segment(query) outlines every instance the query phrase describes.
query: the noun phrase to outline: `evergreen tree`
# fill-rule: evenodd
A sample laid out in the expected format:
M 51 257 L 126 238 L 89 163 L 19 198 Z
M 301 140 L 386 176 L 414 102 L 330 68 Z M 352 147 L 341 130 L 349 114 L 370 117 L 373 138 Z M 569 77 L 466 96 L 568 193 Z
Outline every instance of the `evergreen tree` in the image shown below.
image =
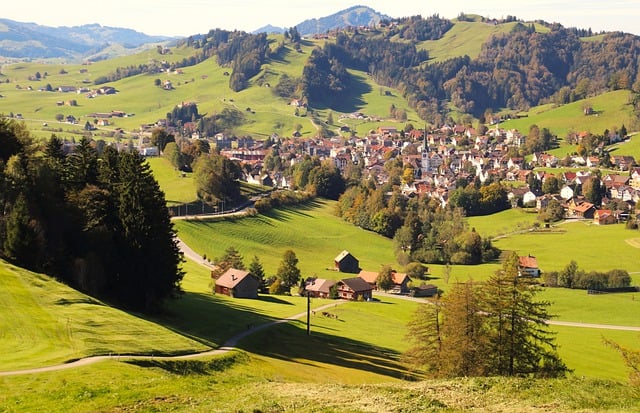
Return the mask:
M 243 270 L 246 268 L 243 261 L 243 257 L 235 247 L 231 246 L 226 249 L 224 254 L 220 257 L 215 259 L 216 268 L 213 270 L 212 275 L 217 278 L 231 268 Z
M 182 255 L 178 248 L 174 230 L 170 220 L 164 196 L 152 174 L 149 166 L 141 155 L 135 152 L 121 154 L 118 165 L 119 175 L 117 201 L 119 221 L 119 228 L 117 242 L 121 258 L 118 262 L 111 287 L 116 299 L 129 306 L 147 311 L 157 310 L 166 298 L 172 297 L 181 292 L 180 285 L 183 275 L 181 268 Z
M 98 177 L 98 158 L 97 153 L 90 143 L 89 139 L 82 137 L 79 144 L 70 155 L 67 162 L 67 175 L 66 179 L 68 184 L 71 189 L 79 190 L 88 184 L 96 184 Z
M 484 303 L 483 312 L 486 316 L 485 324 L 488 336 L 487 361 L 487 374 L 504 375 L 546 375 L 563 376 L 567 370 L 557 354 L 553 334 L 548 329 L 546 322 L 550 317 L 546 310 L 551 303 L 534 299 L 540 288 L 529 279 L 518 276 L 518 255 L 513 251 L 505 260 L 501 270 L 497 271 L 483 287 Z
M 254 256 L 254 257 L 249 266 L 249 270 L 250 274 L 260 281 L 260 285 L 262 285 L 265 277 L 265 272 L 261 262 L 258 256 Z
M 33 244 L 35 240 L 35 234 L 34 230 L 30 224 L 31 219 L 26 198 L 22 193 L 17 198 L 6 220 L 6 238 L 4 244 L 4 255 L 18 265 L 28 268 L 32 268 L 33 261 Z

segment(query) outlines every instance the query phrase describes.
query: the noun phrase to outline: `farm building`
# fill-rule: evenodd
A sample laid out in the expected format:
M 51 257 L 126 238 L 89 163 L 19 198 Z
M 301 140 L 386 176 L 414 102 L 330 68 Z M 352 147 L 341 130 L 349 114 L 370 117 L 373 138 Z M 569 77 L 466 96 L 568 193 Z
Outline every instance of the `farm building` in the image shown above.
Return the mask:
M 237 298 L 258 298 L 259 281 L 248 272 L 243 270 L 230 268 L 215 281 L 215 293 L 222 294 Z
M 330 298 L 331 288 L 336 284 L 336 280 L 330 280 L 318 278 L 312 278 L 307 280 L 305 287 L 305 291 L 307 291 L 310 297 L 319 298 Z
M 615 224 L 617 220 L 615 216 L 611 210 L 599 209 L 595 211 L 593 220 L 594 224 L 599 225 L 606 225 Z
M 415 297 L 431 297 L 435 296 L 438 292 L 438 287 L 432 284 L 423 283 L 417 287 L 413 287 L 410 294 Z
M 343 250 L 334 260 L 334 265 L 335 269 L 341 272 L 358 274 L 360 270 L 359 265 L 359 260 L 356 258 L 346 250 Z
M 372 298 L 372 286 L 361 278 L 359 277 L 355 277 L 351 278 L 343 279 L 337 282 L 337 287 L 338 297 L 342 299 L 353 300 L 368 300 Z
M 401 294 L 408 294 L 410 290 L 409 287 L 409 283 L 411 282 L 411 278 L 404 273 L 399 273 L 393 270 L 392 277 L 393 285 L 389 291 L 390 293 Z M 377 290 L 377 281 L 378 273 L 376 272 L 363 270 L 359 272 L 359 277 L 365 281 L 375 290 Z
M 518 270 L 519 276 L 528 277 L 540 277 L 540 272 L 537 261 L 536 257 L 529 255 L 525 256 L 518 256 L 519 261 Z

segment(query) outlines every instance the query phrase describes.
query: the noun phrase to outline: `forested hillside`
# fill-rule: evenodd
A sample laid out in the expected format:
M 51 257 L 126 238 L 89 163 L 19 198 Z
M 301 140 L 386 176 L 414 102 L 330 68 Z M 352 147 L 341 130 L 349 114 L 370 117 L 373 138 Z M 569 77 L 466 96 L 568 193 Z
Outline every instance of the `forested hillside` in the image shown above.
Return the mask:
M 391 28 L 362 32 L 357 31 L 337 33 L 335 43 L 327 43 L 322 49 L 333 69 L 331 80 L 340 80 L 342 67 L 368 71 L 379 84 L 399 89 L 424 120 L 437 124 L 443 121 L 442 117 L 450 103 L 461 112 L 472 114 L 477 117 L 501 108 L 521 110 L 547 102 L 566 103 L 612 90 L 625 89 L 640 90 L 639 66 L 636 57 L 640 51 L 640 39 L 636 36 L 620 33 L 609 33 L 596 38 L 580 38 L 581 31 L 565 28 L 557 24 L 549 25 L 544 32 L 537 31 L 533 25 L 518 23 L 510 32 L 490 37 L 483 46 L 480 55 L 474 59 L 464 56 L 430 64 L 428 52 L 416 50 L 415 41 L 440 38 L 452 26 L 452 22 L 433 16 L 426 19 L 414 17 L 395 21 Z M 312 87 L 306 89 L 311 104 L 324 100 L 324 96 Z M 318 84 L 319 71 L 306 70 L 305 81 L 307 85 Z M 330 82 L 328 88 L 340 93 L 340 82 Z M 319 66 L 311 59 L 309 66 Z

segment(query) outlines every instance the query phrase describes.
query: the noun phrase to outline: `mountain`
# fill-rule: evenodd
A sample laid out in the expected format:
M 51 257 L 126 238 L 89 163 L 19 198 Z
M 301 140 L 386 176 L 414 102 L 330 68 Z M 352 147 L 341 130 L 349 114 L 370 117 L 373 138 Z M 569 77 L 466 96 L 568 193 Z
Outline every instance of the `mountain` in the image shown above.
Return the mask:
M 284 33 L 285 29 L 286 28 L 274 26 L 270 24 L 269 24 L 253 31 L 252 34 L 264 33 L 271 34 L 275 33 L 280 34 Z
M 117 44 L 127 49 L 135 49 L 144 44 L 162 42 L 172 39 L 164 36 L 150 36 L 131 29 L 109 27 L 96 24 L 92 24 L 70 27 L 54 27 L 44 26 L 33 23 L 26 23 L 5 19 L 0 19 L 0 56 L 15 58 L 59 58 L 76 60 L 98 53 L 105 48 Z
M 373 9 L 366 6 L 354 6 L 331 15 L 317 19 L 315 18 L 306 20 L 296 25 L 298 32 L 303 36 L 324 33 L 331 30 L 352 26 L 367 26 L 378 23 L 382 20 L 391 19 L 390 17 L 379 13 Z

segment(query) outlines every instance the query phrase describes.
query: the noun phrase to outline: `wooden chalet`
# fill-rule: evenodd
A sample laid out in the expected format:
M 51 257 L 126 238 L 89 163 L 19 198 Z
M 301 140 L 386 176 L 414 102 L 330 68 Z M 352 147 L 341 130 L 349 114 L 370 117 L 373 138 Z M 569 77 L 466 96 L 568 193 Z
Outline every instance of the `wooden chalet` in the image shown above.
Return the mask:
M 319 298 L 330 298 L 331 288 L 336 284 L 336 280 L 332 280 L 317 278 L 309 278 L 305 284 L 305 290 L 309 295 L 310 297 Z
M 334 268 L 338 271 L 348 273 L 352 273 L 356 274 L 360 272 L 359 264 L 359 260 L 346 250 L 343 250 L 339 255 L 335 257 L 334 262 Z
M 393 287 L 387 292 L 397 294 L 407 294 L 410 292 L 409 283 L 412 281 L 411 278 L 404 273 L 399 273 L 393 270 L 392 275 Z M 379 273 L 371 271 L 363 270 L 359 272 L 359 277 L 369 284 L 373 290 L 377 290 L 377 280 Z
M 352 278 L 343 279 L 337 282 L 337 292 L 339 298 L 349 300 L 368 300 L 372 298 L 373 287 L 368 283 L 359 277 L 354 277 Z
M 231 268 L 215 280 L 215 293 L 222 294 L 237 298 L 258 298 L 259 281 L 247 271 Z
M 518 267 L 519 276 L 524 277 L 536 277 L 536 278 L 540 276 L 540 272 L 537 261 L 536 257 L 529 255 L 527 256 L 519 256 L 518 258 L 519 262 Z
M 614 224 L 618 221 L 615 216 L 611 210 L 599 209 L 595 211 L 593 218 L 593 223 L 597 225 L 607 225 Z

